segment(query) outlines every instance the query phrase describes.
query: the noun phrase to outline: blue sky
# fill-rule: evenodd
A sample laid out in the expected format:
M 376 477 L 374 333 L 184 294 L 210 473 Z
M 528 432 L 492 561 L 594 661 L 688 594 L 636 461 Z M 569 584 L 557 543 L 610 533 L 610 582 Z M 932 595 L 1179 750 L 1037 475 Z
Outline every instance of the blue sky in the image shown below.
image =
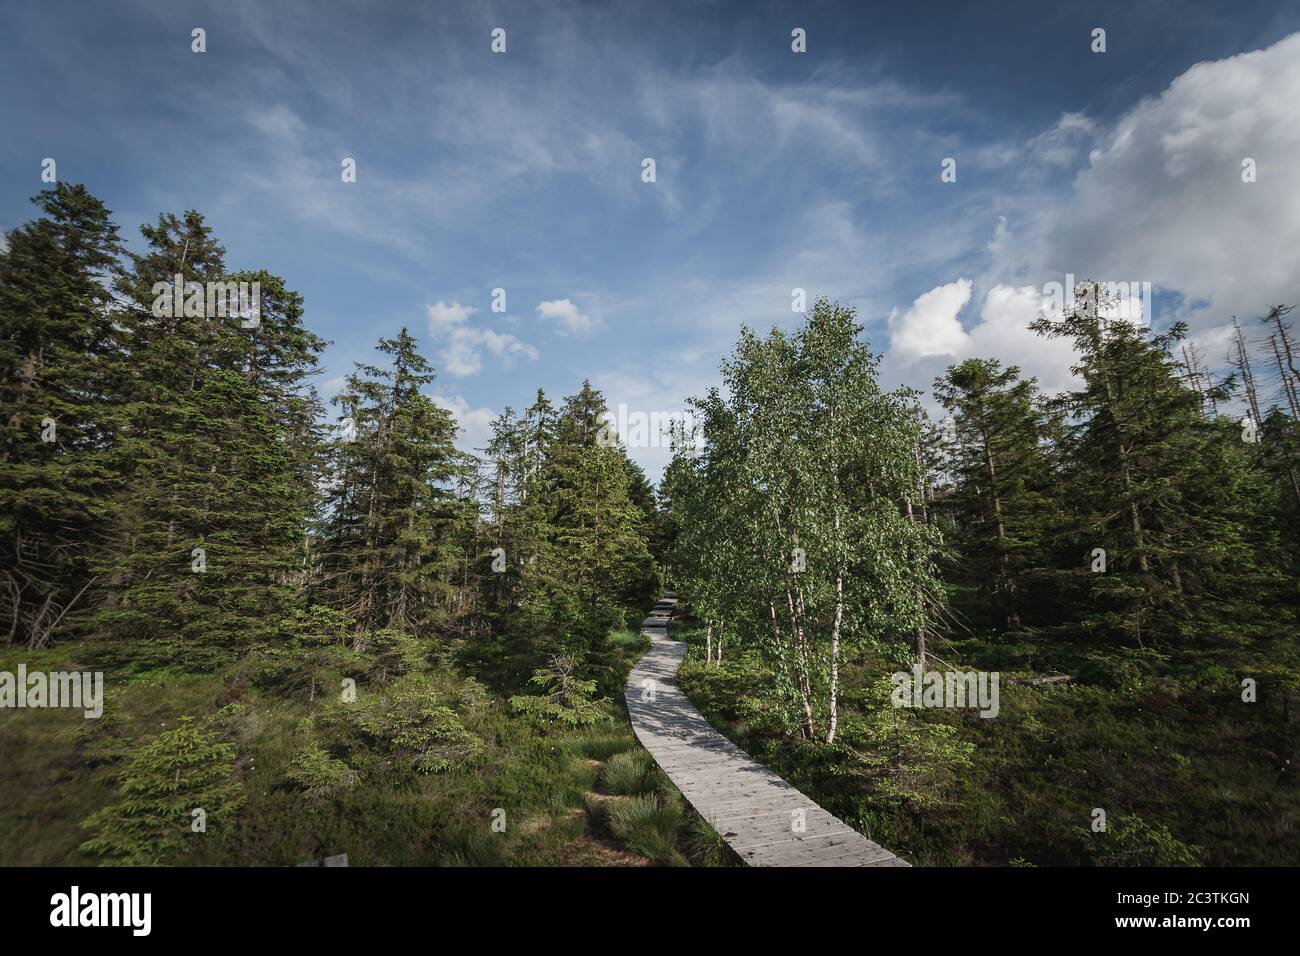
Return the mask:
M 1069 384 L 1069 352 L 1024 333 L 1045 282 L 1073 275 L 1153 284 L 1156 325 L 1184 318 L 1217 365 L 1227 319 L 1300 298 L 1300 4 L 1224 2 L 897 4 L 740 4 L 153 2 L 1 2 L 0 12 L 1 227 L 29 219 L 43 157 L 56 158 L 60 180 L 84 183 L 110 205 L 130 242 L 159 211 L 202 210 L 226 247 L 231 268 L 270 268 L 305 296 L 309 326 L 332 341 L 319 387 L 326 396 L 379 336 L 409 325 L 440 372 L 434 391 L 463 420 L 465 445 L 481 444 L 489 416 L 507 404 L 526 406 L 539 384 L 558 399 L 589 377 L 616 407 L 668 413 L 717 380 L 716 368 L 741 326 L 793 325 L 792 288 L 856 305 L 889 382 L 925 386 L 954 359 L 984 353 L 1019 363 L 1050 389 Z M 655 477 L 667 453 L 652 447 L 631 451 Z M 207 30 L 207 53 L 191 53 L 192 28 Z M 943 158 L 957 160 L 957 182 L 940 182 Z M 491 53 L 490 32 L 506 29 L 507 52 Z M 791 52 L 793 28 L 807 30 L 807 53 Z M 491 312 L 491 289 L 505 288 L 507 312 Z M 342 158 L 357 160 L 357 182 L 341 181 Z M 1240 181 L 1244 157 L 1256 160 L 1256 182 Z M 655 159 L 657 182 L 641 182 L 644 158 Z M 1095 27 L 1106 29 L 1106 52 L 1090 50 Z

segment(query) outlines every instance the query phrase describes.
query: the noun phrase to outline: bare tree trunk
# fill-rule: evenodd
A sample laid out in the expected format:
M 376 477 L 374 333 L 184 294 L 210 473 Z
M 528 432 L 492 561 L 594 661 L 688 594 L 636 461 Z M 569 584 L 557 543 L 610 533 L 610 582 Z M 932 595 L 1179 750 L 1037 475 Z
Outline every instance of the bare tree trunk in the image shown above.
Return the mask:
M 803 731 L 808 740 L 815 738 L 811 688 L 808 672 L 808 660 L 806 639 L 794 598 L 787 582 L 786 590 L 792 633 L 796 654 L 797 683 L 805 716 Z
M 1233 322 L 1234 334 L 1234 342 L 1236 346 L 1236 358 L 1231 360 L 1242 376 L 1247 395 L 1248 403 L 1252 419 L 1257 425 L 1262 421 L 1255 383 L 1244 336 L 1235 318 Z
M 840 640 L 844 606 L 843 589 L 843 570 L 837 570 L 835 608 L 831 639 L 830 681 L 829 698 L 828 730 L 825 743 L 830 744 L 834 742 L 838 721 L 839 660 Z M 837 514 L 835 521 L 836 531 L 839 527 L 839 519 Z
M 1274 322 L 1289 369 L 1296 380 L 1300 383 L 1300 371 L 1296 366 L 1292 347 L 1289 338 L 1289 327 L 1283 324 L 1283 318 L 1292 311 L 1294 307 L 1278 305 L 1273 307 L 1265 318 L 1265 322 Z
M 981 414 L 980 428 L 989 487 L 998 545 L 999 589 L 1002 595 L 1005 622 L 1010 629 L 1019 630 L 1020 620 L 1013 588 L 1010 577 L 1009 562 L 1006 545 L 1006 535 L 1002 504 L 997 483 L 997 475 L 988 426 Z
M 1291 414 L 1293 418 L 1300 419 L 1300 395 L 1297 391 L 1297 387 L 1290 377 L 1284 364 L 1282 354 L 1278 344 L 1276 333 L 1269 339 L 1278 369 L 1279 377 Z
M 913 640 L 917 663 L 924 669 L 926 657 L 926 630 L 923 623 L 913 631 Z M 910 497 L 905 499 L 906 513 L 909 521 L 916 521 Z M 918 606 L 924 607 L 924 597 L 918 584 L 915 592 L 918 602 Z

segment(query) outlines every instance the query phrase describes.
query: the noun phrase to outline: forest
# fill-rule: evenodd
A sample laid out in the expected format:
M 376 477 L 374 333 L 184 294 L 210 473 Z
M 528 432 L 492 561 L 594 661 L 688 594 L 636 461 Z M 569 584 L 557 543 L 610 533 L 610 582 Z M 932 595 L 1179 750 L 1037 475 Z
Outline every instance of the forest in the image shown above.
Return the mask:
M 621 695 L 628 670 L 648 645 L 637 624 L 666 587 L 683 598 L 669 633 L 688 644 L 681 682 L 713 725 L 861 832 L 922 865 L 1293 864 L 1300 860 L 1296 779 L 1300 525 L 1300 381 L 1287 305 L 1236 327 L 1232 374 L 1215 378 L 1178 323 L 1159 333 L 1115 317 L 1101 285 L 1083 283 L 1072 306 L 1032 328 L 1074 344 L 1076 390 L 1051 396 L 998 356 L 962 360 L 933 384 L 939 417 L 914 389 L 886 390 L 854 310 L 820 298 L 795 330 L 742 331 L 716 388 L 691 400 L 694 428 L 676 427 L 673 458 L 657 488 L 608 431 L 606 398 L 584 380 L 569 396 L 502 410 L 477 454 L 458 450 L 456 418 L 430 397 L 436 373 L 407 328 L 380 340 L 327 404 L 315 386 L 326 344 L 305 322 L 307 305 L 284 278 L 263 270 L 228 271 L 223 246 L 198 211 L 159 215 L 130 252 L 105 204 L 80 186 L 58 184 L 34 198 L 40 215 L 9 233 L 0 260 L 3 462 L 0 467 L 0 671 L 104 672 L 103 716 L 41 708 L 0 713 L 0 864 L 290 864 L 347 853 L 353 865 L 727 865 L 735 860 L 634 740 Z M 998 713 L 891 703 L 891 675 L 914 668 L 999 674 Z M 256 288 L 257 312 L 157 307 L 157 285 L 183 281 Z
M 914 389 L 882 390 L 874 356 L 852 311 L 821 299 L 797 331 L 743 332 L 717 389 L 693 401 L 700 435 L 682 434 L 660 490 L 669 575 L 692 604 L 694 643 L 682 673 L 689 694 L 732 738 L 871 838 L 932 864 L 1117 865 L 1292 864 L 1300 859 L 1295 820 L 1297 558 L 1300 554 L 1296 369 L 1287 306 L 1268 307 L 1251 338 L 1237 325 L 1232 374 L 1215 379 L 1178 322 L 1161 334 L 1121 318 L 1101 283 L 1082 283 L 1060 317 L 1041 316 L 1031 327 L 1040 336 L 1068 338 L 1074 345 L 1076 390 L 1050 396 L 995 357 L 962 360 L 933 383 L 944 417 L 932 422 Z M 918 672 L 997 674 L 1001 691 L 996 720 L 967 708 L 898 706 L 893 677 Z

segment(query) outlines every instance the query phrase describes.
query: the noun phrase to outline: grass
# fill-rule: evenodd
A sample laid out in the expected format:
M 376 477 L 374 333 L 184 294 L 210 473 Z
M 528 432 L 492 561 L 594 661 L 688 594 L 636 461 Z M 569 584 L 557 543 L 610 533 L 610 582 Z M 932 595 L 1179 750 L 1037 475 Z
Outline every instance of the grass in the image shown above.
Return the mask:
M 600 784 L 603 764 L 637 746 L 620 702 L 606 702 L 599 722 L 573 731 L 524 720 L 511 713 L 502 696 L 442 664 L 419 674 L 438 705 L 448 708 L 482 746 L 479 756 L 436 773 L 414 773 L 379 751 L 351 751 L 319 721 L 331 702 L 284 697 L 242 679 L 241 661 L 213 674 L 188 674 L 153 665 L 143 668 L 120 662 L 104 671 L 110 695 L 103 720 L 87 720 L 68 710 L 7 710 L 0 714 L 0 806 L 0 865 L 94 865 L 103 861 L 78 850 L 87 835 L 80 822 L 118 798 L 116 774 L 125 755 L 184 715 L 210 716 L 231 702 L 242 705 L 221 731 L 238 752 L 232 775 L 242 786 L 247 801 L 231 826 L 194 835 L 193 843 L 176 863 L 198 865 L 288 865 L 346 852 L 351 865 L 595 865 L 638 862 L 586 813 L 587 795 Z M 349 787 L 305 788 L 289 774 L 294 757 L 314 747 L 347 764 L 356 781 Z M 82 670 L 75 644 L 36 653 L 11 648 L 0 652 L 0 669 L 14 671 L 22 661 L 32 670 Z M 639 635 L 618 631 L 610 637 L 611 685 L 620 685 L 644 644 Z M 409 685 L 401 678 L 381 690 L 363 685 L 359 694 L 394 693 Z
M 598 726 L 583 729 L 570 734 L 564 738 L 564 745 L 569 752 L 582 757 L 599 761 L 604 761 L 635 746 L 635 739 L 629 727 L 619 727 Z
M 650 639 L 638 631 L 624 629 L 611 633 L 607 641 L 611 646 L 624 651 L 633 652 L 639 657 L 650 645 Z
M 606 792 L 616 795 L 638 796 L 653 793 L 658 785 L 660 776 L 657 765 L 646 750 L 638 748 L 613 755 L 604 766 L 601 777 Z
M 692 814 L 686 829 L 686 846 L 689 857 L 695 865 L 707 867 L 742 866 L 744 862 L 731 848 L 715 827 L 698 814 Z
M 337 737 L 328 698 L 285 697 L 245 680 L 242 661 L 209 675 L 120 662 L 102 666 L 109 695 L 102 720 L 87 720 L 68 710 L 8 710 L 0 714 L 0 806 L 0 865 L 95 865 L 103 861 L 78 849 L 88 835 L 80 822 L 119 797 L 116 775 L 126 754 L 185 715 L 210 716 L 235 703 L 220 725 L 221 737 L 237 751 L 232 777 L 242 785 L 246 802 L 232 825 L 196 835 L 177 865 L 292 865 L 346 852 L 350 865 L 526 866 L 531 865 L 724 865 L 735 862 L 721 837 L 697 816 L 635 740 L 619 695 L 610 695 L 596 724 L 574 729 L 538 724 L 511 713 L 503 692 L 476 681 L 446 661 L 380 688 L 361 685 L 360 694 L 399 694 L 414 681 L 482 744 L 473 761 L 454 761 L 442 772 L 422 774 L 353 738 Z M 74 645 L 32 654 L 14 648 L 0 651 L 0 670 L 14 671 L 21 660 L 32 670 L 78 670 L 86 667 Z M 639 633 L 621 630 L 610 635 L 606 685 L 620 687 L 649 642 Z M 346 765 L 350 786 L 315 787 L 290 770 L 305 752 L 317 755 L 333 773 Z
M 1175 665 L 1069 660 L 1060 646 L 983 633 L 952 640 L 943 657 L 960 668 L 1003 671 L 998 719 L 982 719 L 972 711 L 935 710 L 894 713 L 871 696 L 872 683 L 897 666 L 869 656 L 847 661 L 842 669 L 841 740 L 833 748 L 801 741 L 787 733 L 774 705 L 774 674 L 757 655 L 735 648 L 720 668 L 704 666 L 701 635 L 686 627 L 678 633 L 692 645 L 678 675 L 682 687 L 713 725 L 843 820 L 917 865 L 1171 865 L 1191 858 L 1203 865 L 1293 865 L 1300 857 L 1300 795 L 1289 768 L 1300 762 L 1292 692 L 1281 679 L 1255 704 L 1241 703 L 1240 675 L 1292 667 L 1296 652 L 1276 643 L 1258 653 L 1272 655 L 1253 663 L 1236 658 L 1236 669 L 1200 661 Z M 1037 687 L 1005 683 L 1014 672 L 1075 673 L 1075 683 Z M 1093 807 L 1106 808 L 1114 832 L 1099 838 L 1089 827 Z
M 629 848 L 663 865 L 687 865 L 688 861 L 679 847 L 679 839 L 686 821 L 680 798 L 668 794 L 656 792 L 644 795 L 623 797 L 608 801 L 605 805 L 606 818 L 613 834 Z

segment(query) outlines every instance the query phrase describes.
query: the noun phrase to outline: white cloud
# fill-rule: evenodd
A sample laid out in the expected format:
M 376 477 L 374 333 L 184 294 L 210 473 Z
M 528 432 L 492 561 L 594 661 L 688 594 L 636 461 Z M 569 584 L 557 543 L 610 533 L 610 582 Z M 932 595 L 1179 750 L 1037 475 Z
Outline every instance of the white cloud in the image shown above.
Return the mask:
M 1233 349 L 1235 334 L 1231 322 L 1218 326 L 1205 328 L 1189 335 L 1188 342 L 1194 345 L 1202 361 L 1212 368 L 1221 368 L 1227 364 L 1229 352 Z M 1243 331 L 1250 335 L 1254 330 L 1243 326 Z
M 473 307 L 454 302 L 450 304 L 440 301 L 427 307 L 430 335 L 442 343 L 441 369 L 453 377 L 464 377 L 476 374 L 483 369 L 483 352 L 486 351 L 500 360 L 509 369 L 519 357 L 535 362 L 539 356 L 537 349 L 513 335 L 471 325 L 469 319 L 478 311 Z
M 601 326 L 600 321 L 582 313 L 569 298 L 541 302 L 535 309 L 540 319 L 555 322 L 557 334 L 564 336 L 573 336 L 589 334 Z
M 904 314 L 895 310 L 890 319 L 891 339 L 889 358 L 910 364 L 914 382 L 923 377 L 941 375 L 947 366 L 969 357 L 997 358 L 1004 366 L 1017 365 L 1024 376 L 1037 378 L 1041 390 L 1052 394 L 1078 384 L 1069 369 L 1075 364 L 1075 352 L 1067 339 L 1046 339 L 1031 331 L 1028 325 L 1044 313 L 1046 301 L 1041 291 L 1031 286 L 993 285 L 985 295 L 978 321 L 968 330 L 962 328 L 960 314 L 972 297 L 972 282 L 960 278 L 922 294 Z
M 1044 312 L 1044 299 L 1040 290 L 1030 286 L 1017 287 L 997 285 L 989 289 L 982 306 L 980 320 L 969 332 L 969 348 L 961 357 L 989 357 L 999 359 L 1004 366 L 1019 365 L 1025 378 L 1036 377 L 1043 392 L 1057 392 L 1079 384 L 1070 371 L 1075 362 L 1075 353 L 1069 340 L 1064 338 L 1046 339 L 1029 330 L 1028 325 Z
M 446 396 L 437 393 L 429 396 L 432 401 L 451 412 L 461 430 L 456 443 L 462 451 L 472 452 L 486 447 L 491 435 L 490 423 L 496 414 L 494 410 L 486 407 L 473 408 L 461 395 Z
M 929 356 L 947 355 L 952 357 L 969 349 L 970 338 L 962 329 L 958 316 L 971 297 L 972 284 L 969 279 L 961 278 L 954 282 L 934 288 L 918 297 L 906 312 L 892 311 L 889 319 L 890 356 L 906 362 Z
M 464 325 L 472 315 L 479 311 L 474 307 L 465 305 L 455 302 L 450 304 L 440 301 L 428 307 L 428 314 L 431 334 L 439 334 L 447 332 L 455 327 Z
M 1051 274 L 1067 273 L 1109 281 L 1145 281 L 1182 294 L 1193 326 L 1221 323 L 1227 315 L 1258 315 L 1272 302 L 1295 301 L 1300 267 L 1300 191 L 1294 182 L 1300 137 L 1296 103 L 1300 102 L 1300 34 L 1294 34 L 1268 48 L 1190 67 L 1161 94 L 1138 103 L 1105 134 L 1076 179 L 1072 196 L 1044 219 L 1043 268 Z M 1242 160 L 1249 157 L 1257 163 L 1257 182 L 1242 182 Z
M 1064 166 L 1074 162 L 1080 151 L 1090 143 L 1098 132 L 1098 124 L 1085 114 L 1068 112 L 1062 114 L 1054 126 L 1030 139 L 1027 144 L 1034 159 L 1042 163 L 1055 166 Z

